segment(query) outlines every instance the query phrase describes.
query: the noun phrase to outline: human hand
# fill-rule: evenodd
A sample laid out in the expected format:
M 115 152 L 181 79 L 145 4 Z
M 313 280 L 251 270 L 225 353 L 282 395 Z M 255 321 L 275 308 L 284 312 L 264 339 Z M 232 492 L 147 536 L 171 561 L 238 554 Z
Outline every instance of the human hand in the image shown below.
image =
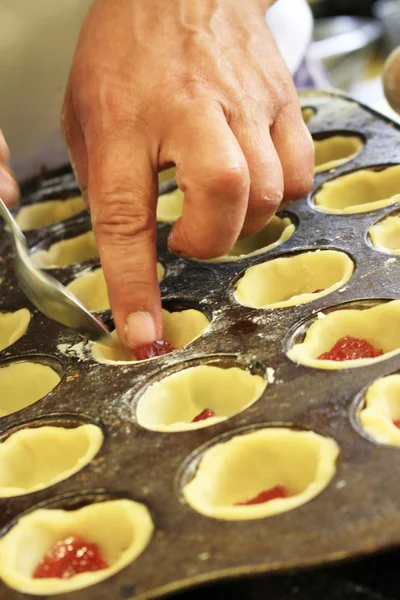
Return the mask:
M 0 128 L 0 197 L 10 209 L 17 203 L 19 196 L 19 189 L 17 184 L 8 165 L 10 156 L 9 149 L 4 137 L 2 130 Z
M 227 252 L 241 235 L 248 235 L 262 228 L 275 212 L 283 197 L 294 200 L 310 191 L 313 177 L 313 147 L 311 137 L 303 122 L 295 87 L 263 19 L 268 0 L 218 0 L 173 0 L 95 0 L 83 24 L 67 87 L 63 112 L 63 128 L 79 184 L 88 200 L 116 326 L 120 339 L 127 347 L 148 343 L 161 336 L 161 313 L 156 271 L 156 229 L 157 171 L 176 163 L 177 183 L 186 195 L 182 217 L 174 224 L 169 237 L 170 252 L 204 259 L 219 256 Z

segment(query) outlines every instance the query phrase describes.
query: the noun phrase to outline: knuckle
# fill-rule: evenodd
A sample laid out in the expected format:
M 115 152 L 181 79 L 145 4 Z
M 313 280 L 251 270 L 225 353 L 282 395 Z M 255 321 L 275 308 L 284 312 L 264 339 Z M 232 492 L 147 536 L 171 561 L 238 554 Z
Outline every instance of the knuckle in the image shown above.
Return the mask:
M 100 196 L 96 198 L 96 202 L 94 203 L 92 198 L 92 212 L 93 226 L 99 239 L 109 238 L 114 245 L 132 243 L 139 238 L 150 235 L 153 229 L 154 221 L 154 216 L 147 206 L 145 202 L 130 190 L 121 189 L 117 189 L 109 192 L 102 192 Z
M 224 164 L 226 165 L 215 166 L 208 170 L 206 178 L 201 182 L 210 194 L 216 194 L 221 195 L 221 192 L 226 194 L 227 199 L 229 199 L 233 196 L 240 195 L 245 192 L 249 185 L 249 175 L 246 167 L 236 164 Z

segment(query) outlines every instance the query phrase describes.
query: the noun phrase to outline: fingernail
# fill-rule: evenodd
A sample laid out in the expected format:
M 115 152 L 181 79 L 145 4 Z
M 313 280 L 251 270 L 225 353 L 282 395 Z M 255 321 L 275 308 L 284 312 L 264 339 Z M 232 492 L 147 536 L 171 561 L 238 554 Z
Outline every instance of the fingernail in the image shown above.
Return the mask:
M 0 166 L 0 196 L 6 204 L 10 206 L 15 204 L 19 198 L 19 189 L 17 184 L 10 173 L 4 167 Z
M 127 344 L 131 347 L 134 347 L 151 343 L 156 340 L 156 326 L 153 318 L 149 313 L 138 311 L 140 312 L 131 313 L 127 318 L 125 326 L 125 336 Z

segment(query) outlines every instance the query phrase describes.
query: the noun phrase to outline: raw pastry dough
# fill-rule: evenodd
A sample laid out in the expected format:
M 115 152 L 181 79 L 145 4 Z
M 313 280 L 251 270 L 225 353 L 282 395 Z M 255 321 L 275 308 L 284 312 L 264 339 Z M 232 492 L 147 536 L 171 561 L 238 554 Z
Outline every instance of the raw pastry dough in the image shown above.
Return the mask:
M 400 215 L 393 215 L 395 216 L 390 216 L 380 221 L 371 227 L 369 231 L 370 237 L 373 244 L 378 250 L 389 252 L 392 254 L 400 254 Z
M 58 223 L 67 219 L 85 210 L 85 204 L 81 195 L 64 200 L 51 200 L 22 207 L 19 211 L 16 217 L 17 222 L 23 231 L 37 229 Z
M 50 595 L 64 593 L 85 588 L 108 578 L 133 562 L 145 550 L 151 539 L 154 527 L 148 509 L 142 504 L 130 500 L 122 499 L 92 504 L 77 510 L 69 511 L 54 509 L 39 509 L 21 517 L 17 523 L 0 541 L 0 577 L 7 586 L 22 593 L 37 595 Z M 110 567 L 97 571 L 77 574 L 69 579 L 50 578 L 46 579 L 33 579 L 32 573 L 42 558 L 55 544 L 73 534 L 99 546 L 103 557 Z
M 175 178 L 176 174 L 176 170 L 175 166 L 165 170 L 158 173 L 158 179 L 159 183 L 167 181 L 169 181 Z
M 315 156 L 315 166 L 314 171 L 317 173 L 335 168 L 353 159 L 362 151 L 364 144 L 361 138 L 357 136 L 339 135 L 333 135 L 319 140 L 314 140 Z
M 379 443 L 400 446 L 400 429 L 394 425 L 393 421 L 400 420 L 400 374 L 395 374 L 379 379 L 372 384 L 368 390 L 365 397 L 365 407 L 360 413 L 360 420 L 365 431 Z
M 156 218 L 157 222 L 173 222 L 177 220 L 181 215 L 183 210 L 184 199 L 184 195 L 182 191 L 178 187 L 177 189 L 169 193 L 164 194 L 158 197 Z
M 304 122 L 307 124 L 315 114 L 316 110 L 310 107 L 304 107 L 306 108 L 302 108 L 302 114 Z
M 0 444 L 0 498 L 13 497 L 41 490 L 68 478 L 82 469 L 92 460 L 99 450 L 103 441 L 103 433 L 99 427 L 91 424 L 86 424 L 75 428 L 68 429 L 61 427 L 47 426 L 17 431 Z
M 272 249 L 280 245 L 289 239 L 293 234 L 295 230 L 295 226 L 288 217 L 282 218 L 278 216 L 274 216 L 262 230 L 254 234 L 237 241 L 236 243 L 228 254 L 208 262 L 222 262 L 239 260 L 248 256 L 254 256 Z
M 50 246 L 49 250 L 38 250 L 32 254 L 32 261 L 39 267 L 45 269 L 61 267 L 83 262 L 90 259 L 98 257 L 98 252 L 93 231 L 89 231 L 85 233 L 56 243 Z
M 243 520 L 263 518 L 291 510 L 307 502 L 319 494 L 330 482 L 336 471 L 335 462 L 339 453 L 339 447 L 334 440 L 309 431 L 298 431 L 282 428 L 265 428 L 242 435 L 238 435 L 225 442 L 215 444 L 204 453 L 194 477 L 183 489 L 183 495 L 190 506 L 197 511 L 209 517 L 227 520 Z M 275 487 L 282 484 L 290 495 L 286 498 L 273 499 L 262 504 L 235 506 L 235 503 L 252 498 L 262 491 Z
M 61 378 L 51 367 L 35 362 L 22 361 L 9 364 L 0 368 L 0 417 L 6 416 L 22 409 L 30 405 L 39 400 L 51 391 L 59 383 Z
M 367 365 L 390 357 L 400 352 L 400 299 L 362 310 L 358 309 L 344 309 L 331 312 L 320 319 L 315 320 L 309 328 L 303 342 L 295 345 L 288 351 L 288 356 L 294 361 L 304 365 L 324 369 L 343 369 Z M 376 348 L 383 350 L 384 354 L 377 357 L 342 361 L 324 360 L 318 360 L 317 357 L 331 349 L 337 341 L 346 336 L 365 339 Z
M 67 289 L 75 295 L 89 311 L 96 312 L 109 309 L 110 305 L 108 297 L 107 288 L 102 268 L 99 268 L 91 272 L 79 276 L 67 285 Z M 160 282 L 164 275 L 164 269 L 161 263 L 157 262 L 157 269 L 158 281 Z
M 163 339 L 173 346 L 176 349 L 183 347 L 198 338 L 207 328 L 209 324 L 208 318 L 202 312 L 192 309 L 172 312 L 162 309 L 163 323 Z M 136 359 L 130 351 L 118 345 L 114 348 L 108 347 L 97 343 L 92 346 L 92 355 L 94 359 L 100 362 L 110 364 L 123 363 L 136 361 Z M 117 341 L 117 334 L 115 330 L 112 334 Z
M 21 309 L 17 311 L 8 313 L 0 313 L 0 351 L 1 351 L 9 347 L 24 335 L 29 325 L 31 317 L 29 310 L 25 309 Z
M 149 386 L 138 402 L 137 409 L 137 420 L 140 425 L 148 429 L 156 431 L 182 431 L 206 427 L 227 419 L 241 412 L 257 401 L 265 389 L 267 384 L 263 378 L 236 367 L 225 369 L 214 366 L 203 365 L 186 369 L 165 378 Z M 194 418 L 207 408 L 215 412 L 216 416 L 197 422 L 192 422 Z
M 240 304 L 256 308 L 282 308 L 307 303 L 324 296 L 338 289 L 350 279 L 353 273 L 354 267 L 353 261 L 344 252 L 333 250 L 317 250 L 275 259 L 250 267 L 239 281 L 234 296 Z M 319 289 L 323 290 L 318 293 L 311 293 Z
M 337 178 L 324 184 L 314 198 L 314 203 L 321 211 L 334 214 L 352 214 L 375 210 L 400 202 L 400 165 L 384 168 L 381 172 L 364 169 Z

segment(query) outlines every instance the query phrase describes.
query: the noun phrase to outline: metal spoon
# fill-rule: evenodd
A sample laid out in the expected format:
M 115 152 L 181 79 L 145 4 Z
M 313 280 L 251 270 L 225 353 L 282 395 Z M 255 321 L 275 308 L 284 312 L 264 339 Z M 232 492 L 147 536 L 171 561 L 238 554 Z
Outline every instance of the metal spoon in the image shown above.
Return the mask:
M 88 311 L 75 296 L 71 293 L 57 280 L 35 266 L 30 257 L 26 239 L 23 233 L 1 198 L 0 199 L 0 213 L 7 225 L 14 250 L 14 261 L 15 273 L 20 287 L 35 307 L 49 318 L 73 330 L 81 336 L 92 341 L 99 341 L 103 344 L 110 346 L 115 346 L 115 341 L 112 337 L 107 326 Z

